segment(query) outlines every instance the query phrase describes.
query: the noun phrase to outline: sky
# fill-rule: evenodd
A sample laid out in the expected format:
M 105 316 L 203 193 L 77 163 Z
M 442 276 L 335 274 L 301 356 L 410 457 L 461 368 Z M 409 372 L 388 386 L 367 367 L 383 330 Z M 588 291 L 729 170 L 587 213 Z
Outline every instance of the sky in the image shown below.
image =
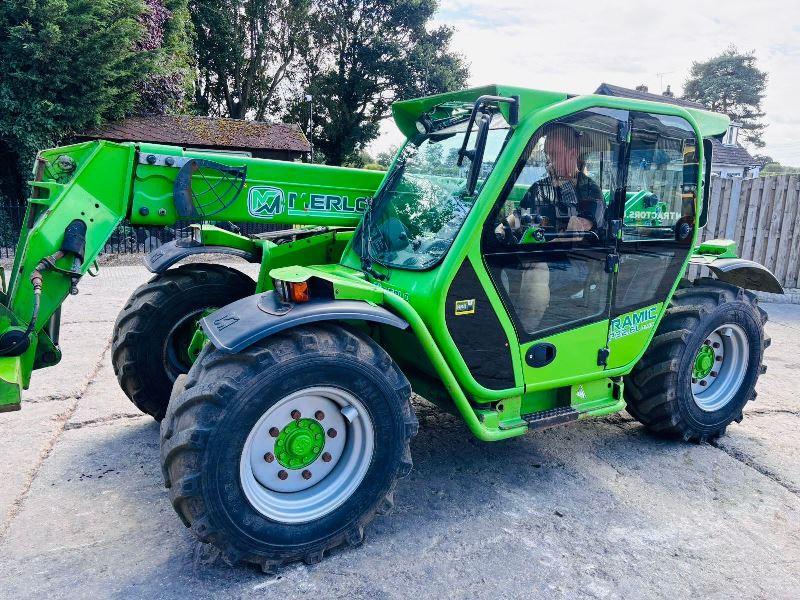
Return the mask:
M 551 2 L 527 2 L 523 0 L 441 0 L 436 22 L 454 27 L 453 47 L 470 65 L 470 86 L 500 83 L 575 93 L 591 93 L 603 82 L 632 88 L 642 83 L 652 92 L 659 93 L 668 85 L 679 96 L 693 61 L 705 61 L 733 44 L 743 51 L 755 51 L 758 66 L 770 74 L 763 106 L 766 116 L 765 148 L 759 151 L 787 165 L 800 166 L 800 4 L 797 0 L 772 1 L 642 0 L 635 2 L 611 2 L 604 0 L 579 0 Z M 390 119 L 383 123 L 381 137 L 370 148 L 375 153 L 403 140 Z

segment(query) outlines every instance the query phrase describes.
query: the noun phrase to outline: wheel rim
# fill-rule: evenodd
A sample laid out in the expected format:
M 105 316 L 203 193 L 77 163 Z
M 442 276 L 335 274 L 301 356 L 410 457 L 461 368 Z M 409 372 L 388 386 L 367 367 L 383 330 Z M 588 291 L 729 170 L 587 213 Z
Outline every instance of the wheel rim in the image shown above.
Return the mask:
M 186 373 L 191 368 L 192 362 L 188 350 L 198 321 L 212 309 L 201 308 L 186 315 L 176 323 L 169 332 L 165 339 L 162 360 L 165 370 L 169 377 L 174 382 L 178 375 Z
M 374 452 L 374 432 L 372 420 L 363 403 L 347 391 L 331 387 L 311 387 L 288 395 L 271 406 L 252 428 L 245 442 L 240 461 L 240 479 L 246 498 L 257 511 L 271 520 L 287 523 L 300 523 L 315 520 L 333 511 L 348 499 L 358 487 L 366 474 Z
M 736 395 L 746 375 L 749 361 L 749 343 L 746 334 L 742 328 L 733 324 L 727 324 L 719 327 L 707 336 L 696 355 L 692 367 L 692 379 L 691 388 L 695 403 L 702 411 L 713 412 L 725 407 Z

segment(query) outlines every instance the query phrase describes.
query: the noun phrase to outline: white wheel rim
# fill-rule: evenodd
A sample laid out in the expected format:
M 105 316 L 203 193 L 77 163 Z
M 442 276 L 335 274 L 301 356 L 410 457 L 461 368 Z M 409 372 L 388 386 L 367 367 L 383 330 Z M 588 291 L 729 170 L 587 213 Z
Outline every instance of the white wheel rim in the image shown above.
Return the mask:
M 702 410 L 706 412 L 714 412 L 726 406 L 737 394 L 745 378 L 749 364 L 749 342 L 746 334 L 740 326 L 733 324 L 726 324 L 719 327 L 708 336 L 703 344 L 712 347 L 714 354 L 714 366 L 709 374 L 702 379 L 692 378 L 691 389 L 695 403 Z
M 244 494 L 254 509 L 271 520 L 286 523 L 302 523 L 318 519 L 342 505 L 359 487 L 370 465 L 374 451 L 374 430 L 371 418 L 363 403 L 349 392 L 337 388 L 318 386 L 304 389 L 288 395 L 271 406 L 252 428 L 245 442 L 240 461 L 240 480 Z M 314 461 L 300 468 L 292 468 L 280 463 L 277 458 L 275 428 L 281 431 L 294 420 L 293 411 L 298 411 L 303 419 L 315 418 L 325 432 L 324 447 Z M 335 431 L 335 438 L 329 435 L 331 429 Z M 322 414 L 321 420 L 313 417 Z

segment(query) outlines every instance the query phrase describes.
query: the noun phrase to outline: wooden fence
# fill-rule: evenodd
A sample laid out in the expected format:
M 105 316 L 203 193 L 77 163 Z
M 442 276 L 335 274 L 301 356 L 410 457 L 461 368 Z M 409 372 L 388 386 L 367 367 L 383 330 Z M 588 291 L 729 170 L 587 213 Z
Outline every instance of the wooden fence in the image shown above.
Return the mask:
M 785 288 L 800 288 L 800 174 L 764 177 L 744 180 L 737 178 L 714 178 L 712 182 L 708 222 L 702 235 L 703 240 L 723 238 L 736 241 L 740 256 L 764 265 L 772 271 Z

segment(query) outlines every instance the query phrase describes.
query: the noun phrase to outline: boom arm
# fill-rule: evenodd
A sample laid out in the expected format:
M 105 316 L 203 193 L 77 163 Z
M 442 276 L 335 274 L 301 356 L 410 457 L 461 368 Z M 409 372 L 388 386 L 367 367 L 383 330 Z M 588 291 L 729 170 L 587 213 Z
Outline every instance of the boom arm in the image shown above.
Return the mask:
M 304 164 L 186 150 L 171 146 L 95 141 L 42 151 L 36 158 L 32 190 L 7 287 L 0 293 L 0 411 L 18 409 L 22 388 L 27 388 L 32 370 L 56 364 L 60 359 L 58 332 L 61 304 L 70 293 L 77 293 L 77 282 L 87 273 L 119 224 L 127 217 L 136 226 L 168 227 L 183 219 L 301 225 L 357 226 L 367 198 L 375 192 L 383 177 L 383 172 Z

